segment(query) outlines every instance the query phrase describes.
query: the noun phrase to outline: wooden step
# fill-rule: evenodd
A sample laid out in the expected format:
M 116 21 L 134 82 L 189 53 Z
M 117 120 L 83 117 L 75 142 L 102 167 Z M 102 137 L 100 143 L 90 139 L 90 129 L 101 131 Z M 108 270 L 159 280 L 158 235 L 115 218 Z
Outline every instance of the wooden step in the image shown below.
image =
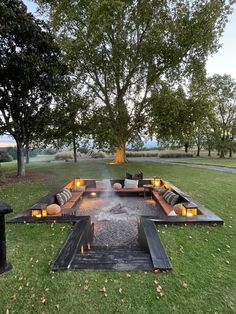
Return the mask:
M 70 265 L 70 269 L 75 270 L 95 270 L 117 270 L 121 271 L 140 270 L 152 270 L 153 268 L 152 262 L 149 254 L 139 249 L 138 250 L 134 249 L 117 247 L 117 248 L 101 250 L 100 247 L 97 251 L 94 247 L 92 250 L 84 252 L 83 254 L 79 253 L 75 254 L 74 258 Z

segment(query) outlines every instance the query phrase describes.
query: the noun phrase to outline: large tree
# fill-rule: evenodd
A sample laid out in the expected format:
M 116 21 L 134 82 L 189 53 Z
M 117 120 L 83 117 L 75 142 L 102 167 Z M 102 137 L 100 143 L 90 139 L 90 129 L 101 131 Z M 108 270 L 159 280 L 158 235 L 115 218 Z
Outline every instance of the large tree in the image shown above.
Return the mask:
M 222 159 L 227 151 L 231 151 L 232 156 L 232 150 L 235 150 L 236 146 L 235 141 L 235 135 L 236 113 L 236 81 L 229 75 L 218 75 L 218 74 L 208 79 L 208 87 L 211 93 L 212 101 L 214 105 L 214 115 L 211 121 L 211 127 L 214 131 L 215 141 L 215 145 L 220 153 L 220 156 Z
M 3 0 L 0 4 L 0 130 L 4 133 L 10 134 L 15 140 L 17 144 L 17 157 L 18 165 L 17 176 L 25 176 L 24 155 L 24 149 L 29 147 L 30 143 L 37 138 L 40 133 L 44 130 L 49 111 L 49 107 L 54 93 L 58 90 L 62 82 L 63 73 L 65 75 L 66 68 L 60 60 L 60 50 L 54 39 L 53 35 L 49 31 L 44 22 L 38 20 L 31 14 L 27 13 L 26 7 L 21 1 L 13 0 Z
M 149 121 L 148 114 L 150 91 L 161 78 L 170 78 L 183 76 L 197 69 L 204 64 L 208 54 L 216 51 L 218 47 L 218 40 L 222 32 L 231 9 L 229 4 L 221 0 L 206 1 L 202 0 L 189 1 L 177 0 L 173 1 L 167 0 L 162 1 L 152 0 L 109 0 L 87 1 L 82 0 L 74 1 L 62 0 L 58 1 L 36 0 L 43 7 L 50 10 L 52 24 L 60 40 L 68 60 L 74 67 L 75 73 L 83 86 L 82 91 L 90 93 L 96 99 L 91 118 L 95 140 L 102 145 L 106 145 L 116 151 L 115 163 L 125 163 L 125 145 L 136 137 Z
M 151 103 L 151 116 L 150 133 L 154 134 L 157 138 L 168 142 L 172 142 L 184 145 L 186 154 L 188 152 L 188 148 L 196 142 L 196 137 L 199 137 L 204 128 L 204 124 L 206 120 L 211 113 L 212 109 L 212 104 L 209 99 L 209 95 L 200 88 L 199 80 L 196 82 L 192 82 L 189 86 L 185 85 L 185 91 L 180 85 L 178 88 L 170 86 L 164 82 L 159 89 L 153 91 L 150 103 Z

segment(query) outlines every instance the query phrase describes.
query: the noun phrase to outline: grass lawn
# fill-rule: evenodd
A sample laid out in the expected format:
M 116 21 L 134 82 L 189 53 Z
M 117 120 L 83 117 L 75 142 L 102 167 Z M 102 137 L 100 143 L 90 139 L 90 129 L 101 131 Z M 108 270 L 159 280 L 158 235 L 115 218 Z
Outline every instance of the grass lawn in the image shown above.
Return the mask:
M 15 210 L 14 215 L 23 208 L 36 201 L 57 185 L 78 176 L 90 178 L 122 178 L 126 172 L 137 172 L 142 170 L 147 178 L 156 175 L 167 179 L 184 191 L 188 193 L 225 220 L 225 225 L 216 227 L 200 226 L 178 226 L 158 227 L 160 234 L 173 265 L 173 271 L 168 273 L 120 272 L 62 272 L 52 273 L 49 269 L 50 262 L 54 260 L 62 244 L 66 239 L 72 226 L 60 224 L 30 224 L 7 224 L 7 251 L 8 259 L 13 265 L 13 270 L 0 277 L 0 307 L 1 313 L 36 313 L 133 313 L 137 314 L 154 313 L 236 313 L 236 255 L 235 228 L 236 178 L 235 174 L 219 172 L 211 170 L 160 164 L 149 162 L 135 162 L 120 166 L 106 165 L 105 161 L 81 161 L 76 165 L 69 163 L 33 163 L 27 168 L 33 171 L 45 172 L 54 174 L 51 180 L 35 182 L 24 182 L 0 187 L 0 197 L 11 204 Z M 12 171 L 16 165 L 12 163 L 2 165 L 2 171 Z M 160 296 L 156 289 L 160 284 L 165 296 Z M 107 291 L 107 297 L 99 290 L 104 287 Z
M 189 158 L 191 159 L 186 159 L 176 160 L 176 162 L 183 163 L 189 163 L 207 165 L 225 166 L 230 167 L 236 167 L 236 158 L 229 159 L 229 158 L 224 159 L 216 158 Z

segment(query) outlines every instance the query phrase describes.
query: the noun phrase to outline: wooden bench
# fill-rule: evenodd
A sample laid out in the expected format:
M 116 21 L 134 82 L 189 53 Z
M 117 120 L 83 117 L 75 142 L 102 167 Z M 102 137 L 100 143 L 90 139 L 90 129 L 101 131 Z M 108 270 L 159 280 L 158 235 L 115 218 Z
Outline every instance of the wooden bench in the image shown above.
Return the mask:
M 84 191 L 87 193 L 103 193 L 101 192 L 110 193 L 115 193 L 113 192 L 118 193 L 142 193 L 144 192 L 144 188 L 143 187 L 139 187 L 137 188 L 131 188 L 127 189 L 123 188 L 118 190 L 112 189 L 104 189 L 92 188 L 88 188 Z
M 76 205 L 83 194 L 85 192 L 80 191 L 82 192 L 72 192 L 72 197 L 63 205 L 61 205 L 61 209 L 64 210 L 62 209 L 67 209 L 67 208 L 69 209 L 73 207 L 75 206 L 73 205 Z
M 160 204 L 163 210 L 166 214 L 167 215 L 169 215 L 172 210 L 173 210 L 173 206 L 166 202 L 163 198 L 163 197 L 158 194 L 158 192 L 154 191 L 151 193 L 153 194 L 153 198 Z

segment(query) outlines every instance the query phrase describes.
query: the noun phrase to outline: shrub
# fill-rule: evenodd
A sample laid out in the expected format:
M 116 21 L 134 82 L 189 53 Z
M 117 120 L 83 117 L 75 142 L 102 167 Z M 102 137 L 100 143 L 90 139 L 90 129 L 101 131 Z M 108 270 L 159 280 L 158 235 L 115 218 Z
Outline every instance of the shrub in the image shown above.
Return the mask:
M 0 162 L 8 162 L 13 160 L 13 157 L 7 152 L 0 152 Z
M 56 154 L 54 158 L 56 159 L 54 160 L 73 160 L 73 154 L 70 152 L 60 152 Z
M 105 153 L 100 151 L 98 152 L 92 152 L 90 156 L 93 158 L 102 158 L 106 157 Z
M 127 158 L 132 157 L 158 157 L 158 153 L 156 152 L 152 152 L 148 151 L 150 152 L 130 152 L 126 153 L 126 156 Z
M 193 154 L 191 153 L 177 153 L 179 152 L 174 153 L 170 152 L 171 153 L 164 153 L 159 155 L 160 158 L 182 158 L 189 157 L 193 157 Z

